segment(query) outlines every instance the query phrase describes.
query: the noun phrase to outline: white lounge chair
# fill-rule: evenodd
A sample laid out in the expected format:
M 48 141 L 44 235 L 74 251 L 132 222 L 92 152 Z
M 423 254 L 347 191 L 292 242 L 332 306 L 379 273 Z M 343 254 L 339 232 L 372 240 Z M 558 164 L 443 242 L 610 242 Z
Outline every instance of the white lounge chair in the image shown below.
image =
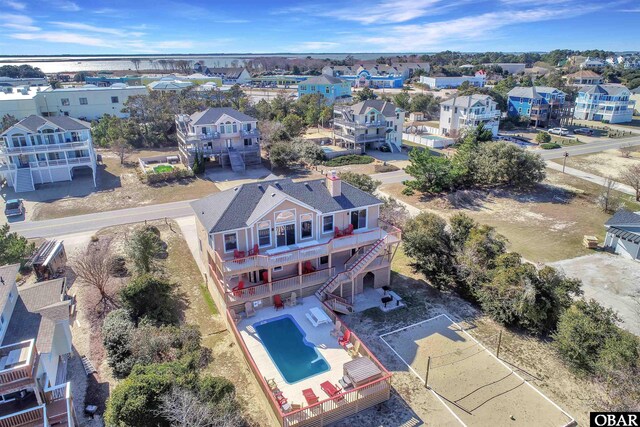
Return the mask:
M 342 335 L 342 331 L 341 330 L 342 325 L 340 320 L 336 320 L 335 326 L 334 327 L 332 331 L 330 332 L 331 336 L 337 337 Z
M 245 305 L 245 313 L 247 318 L 248 318 L 255 315 L 255 310 L 252 302 L 246 302 Z

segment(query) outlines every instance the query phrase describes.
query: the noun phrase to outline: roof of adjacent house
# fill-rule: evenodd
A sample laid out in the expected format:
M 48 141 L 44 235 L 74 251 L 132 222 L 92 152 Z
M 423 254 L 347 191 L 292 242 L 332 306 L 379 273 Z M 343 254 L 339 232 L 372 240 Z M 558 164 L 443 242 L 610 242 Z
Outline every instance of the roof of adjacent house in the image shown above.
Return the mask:
M 65 279 L 61 278 L 48 281 L 25 285 L 18 288 L 18 298 L 3 341 L 3 345 L 14 343 L 34 338 L 36 339 L 36 346 L 41 353 L 49 353 L 52 348 L 56 324 L 61 321 L 68 321 L 70 300 L 63 298 L 65 291 Z
M 41 127 L 47 124 L 62 129 L 63 131 L 82 130 L 86 130 L 90 129 L 90 124 L 86 122 L 66 116 L 57 116 L 45 117 L 34 115 L 30 115 L 17 123 L 1 134 L 5 135 L 12 129 L 16 127 L 20 127 L 36 134 Z
M 0 282 L 0 311 L 3 309 L 8 299 L 11 290 L 16 281 L 17 275 L 20 268 L 20 264 L 13 264 L 11 265 L 5 265 L 0 267 L 0 278 L 2 278 L 2 282 Z
M 246 68 L 240 67 L 207 67 L 206 69 L 210 74 L 224 75 L 225 78 L 231 79 L 235 79 L 239 78 L 242 73 Z
M 628 225 L 640 226 L 640 215 L 625 209 L 619 209 L 604 225 L 611 226 L 617 226 Z
M 223 115 L 226 115 L 241 122 L 245 122 L 250 121 L 255 122 L 257 119 L 239 111 L 229 107 L 218 107 L 214 108 L 209 108 L 203 111 L 197 112 L 191 115 L 192 125 L 203 125 L 217 122 Z
M 556 88 L 552 87 L 545 86 L 541 86 L 525 87 L 519 86 L 515 87 L 508 92 L 508 97 L 516 97 L 536 99 L 543 97 L 539 93 L 550 93 L 554 92 L 565 93 L 560 90 Z
M 581 87 L 579 92 L 589 94 L 600 94 L 612 96 L 618 95 L 623 92 L 627 92 L 629 91 L 627 87 L 621 84 L 599 84 L 597 85 L 586 85 Z
M 563 76 L 566 78 L 599 78 L 602 76 L 597 73 L 591 70 L 581 70 L 574 73 Z
M 315 76 L 309 78 L 301 82 L 301 83 L 312 84 L 340 84 L 344 82 L 342 79 L 324 74 L 323 75 Z
M 444 101 L 439 104 L 441 105 L 461 107 L 470 107 L 476 103 L 479 102 L 484 104 L 488 98 L 493 101 L 492 96 L 480 94 L 472 94 L 474 95 L 462 96 L 457 96 Z
M 209 232 L 219 232 L 244 228 L 248 226 L 288 197 L 321 213 L 328 213 L 343 210 L 379 204 L 382 202 L 372 195 L 354 187 L 343 181 L 341 185 L 341 195 L 332 197 L 325 185 L 325 179 L 298 182 L 294 182 L 290 179 L 283 179 L 244 184 L 229 190 L 214 194 L 191 203 L 192 208 L 200 221 Z
M 384 115 L 389 117 L 396 115 L 396 106 L 392 103 L 387 101 L 379 100 L 366 100 L 355 104 L 351 107 L 354 114 L 359 115 L 364 114 L 371 108 L 375 109 Z
M 171 90 L 184 89 L 189 87 L 194 84 L 191 82 L 186 82 L 174 80 L 170 81 L 165 81 L 161 80 L 159 81 L 155 81 L 149 84 L 149 88 L 153 90 Z

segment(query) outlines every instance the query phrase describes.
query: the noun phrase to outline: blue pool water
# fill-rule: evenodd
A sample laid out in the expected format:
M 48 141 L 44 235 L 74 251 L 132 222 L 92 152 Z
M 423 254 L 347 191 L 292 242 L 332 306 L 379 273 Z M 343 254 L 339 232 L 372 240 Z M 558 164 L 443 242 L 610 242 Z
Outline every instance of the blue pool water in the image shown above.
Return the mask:
M 306 341 L 304 332 L 290 315 L 285 315 L 257 323 L 253 326 L 272 360 L 287 383 L 294 383 L 329 370 L 330 366 L 311 343 Z

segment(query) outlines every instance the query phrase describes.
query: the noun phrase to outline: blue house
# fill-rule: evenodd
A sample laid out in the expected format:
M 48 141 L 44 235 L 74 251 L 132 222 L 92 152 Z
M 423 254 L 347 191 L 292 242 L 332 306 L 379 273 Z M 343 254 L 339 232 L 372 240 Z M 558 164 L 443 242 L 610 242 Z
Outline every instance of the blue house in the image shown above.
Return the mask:
M 298 97 L 308 94 L 318 93 L 324 96 L 329 104 L 341 99 L 351 98 L 351 85 L 349 82 L 336 77 L 325 75 L 320 75 L 309 78 L 303 81 L 298 84 Z
M 508 115 L 512 117 L 529 117 L 531 125 L 544 127 L 548 126 L 549 120 L 558 116 L 558 113 L 564 104 L 566 94 L 562 91 L 552 87 L 538 86 L 532 87 L 514 87 L 508 94 Z

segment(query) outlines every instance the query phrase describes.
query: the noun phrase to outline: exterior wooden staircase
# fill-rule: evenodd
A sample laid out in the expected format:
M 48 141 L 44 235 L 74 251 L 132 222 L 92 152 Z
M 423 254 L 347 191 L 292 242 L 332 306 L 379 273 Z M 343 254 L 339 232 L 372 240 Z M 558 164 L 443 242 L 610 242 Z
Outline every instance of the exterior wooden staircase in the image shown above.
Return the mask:
M 354 308 L 352 304 L 347 301 L 346 299 L 330 294 L 325 302 L 333 311 L 343 314 L 350 314 L 354 312 Z
M 334 275 L 330 278 L 316 291 L 315 295 L 322 301 L 324 301 L 332 297 L 331 293 L 343 283 L 351 281 L 360 273 L 375 259 L 385 250 L 387 237 L 377 240 L 367 251 L 363 250 L 360 256 L 347 262 L 345 270 Z

